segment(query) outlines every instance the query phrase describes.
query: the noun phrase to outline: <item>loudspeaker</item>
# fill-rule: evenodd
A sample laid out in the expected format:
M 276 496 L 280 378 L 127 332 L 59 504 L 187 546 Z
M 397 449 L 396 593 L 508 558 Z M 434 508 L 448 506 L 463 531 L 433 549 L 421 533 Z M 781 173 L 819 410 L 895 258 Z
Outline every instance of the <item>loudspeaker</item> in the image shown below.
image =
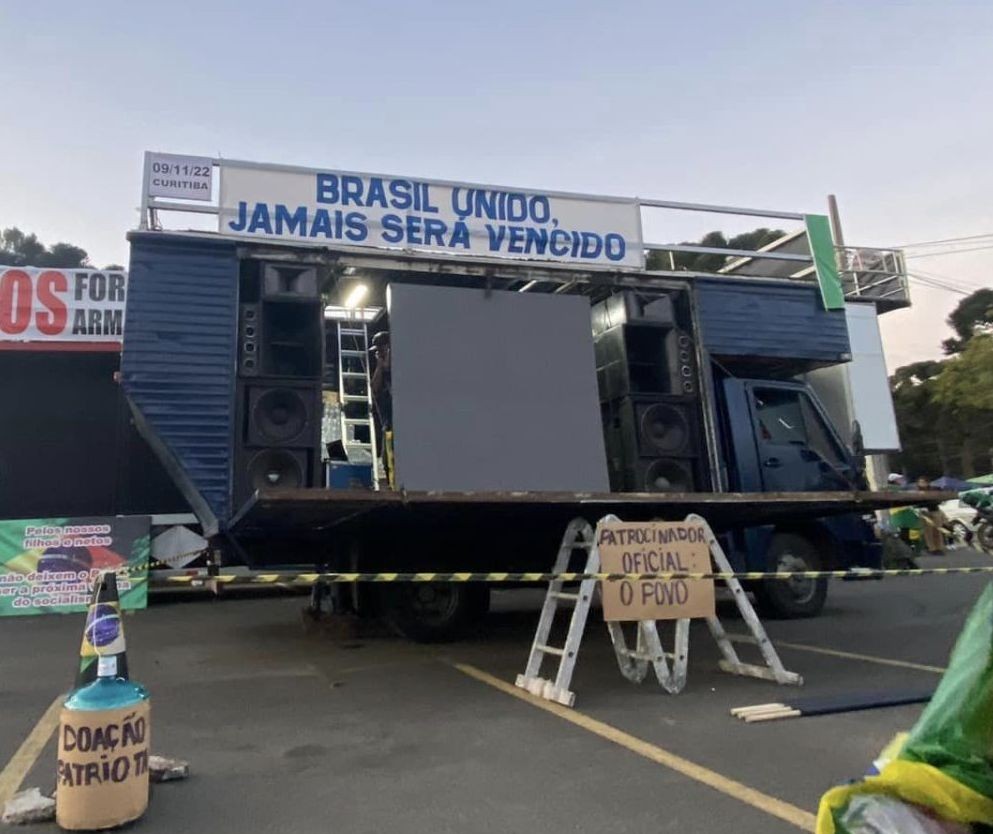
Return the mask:
M 686 332 L 676 327 L 665 328 L 640 325 L 616 326 L 599 334 L 594 340 L 600 399 L 606 401 L 629 395 L 651 394 L 656 395 L 695 395 L 697 391 L 697 369 L 694 342 Z
M 702 437 L 698 400 L 694 397 L 678 396 L 629 396 L 602 404 L 606 446 L 611 488 L 616 491 L 655 492 L 690 492 L 706 489 L 706 477 L 703 470 Z
M 257 378 L 237 381 L 237 399 L 233 485 L 235 504 L 238 508 L 258 489 L 285 489 L 317 486 L 320 481 L 320 440 L 322 409 L 320 378 L 305 381 L 283 378 Z
M 259 335 L 261 326 L 260 309 L 260 304 L 241 304 L 239 308 L 239 375 L 244 376 L 257 376 L 260 371 Z
M 276 263 L 270 262 L 262 264 L 262 295 L 264 299 L 293 300 L 318 300 L 319 294 L 318 267 Z
M 676 315 L 672 296 L 639 292 L 635 290 L 624 290 L 594 305 L 592 309 L 592 320 L 594 336 L 617 326 L 635 324 L 666 328 L 676 326 Z
M 697 491 L 697 479 L 694 473 L 693 462 L 688 460 L 668 459 L 661 458 L 652 460 L 642 460 L 637 463 L 634 474 L 635 478 L 632 484 L 632 491 L 641 492 L 674 492 L 683 493 Z
M 265 376 L 304 379 L 319 378 L 322 372 L 323 360 L 323 311 L 319 300 L 291 301 L 269 299 L 258 303 L 241 303 L 239 309 L 238 373 L 242 377 Z
M 242 503 L 250 497 L 255 491 L 263 489 L 267 490 L 301 488 L 314 485 L 313 460 L 312 454 L 306 450 L 278 448 L 252 449 L 244 448 L 239 450 L 236 456 L 240 488 L 236 494 Z

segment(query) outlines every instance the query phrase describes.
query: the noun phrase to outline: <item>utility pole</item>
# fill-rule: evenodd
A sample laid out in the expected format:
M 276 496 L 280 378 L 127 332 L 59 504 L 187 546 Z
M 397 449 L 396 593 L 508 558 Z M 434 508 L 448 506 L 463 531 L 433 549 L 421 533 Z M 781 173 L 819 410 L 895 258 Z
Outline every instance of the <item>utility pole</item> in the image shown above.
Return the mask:
M 837 200 L 834 194 L 829 194 L 827 198 L 828 203 L 829 217 L 833 233 L 833 236 L 836 247 L 844 247 L 844 238 L 838 208 Z
M 867 456 L 867 474 L 870 488 L 874 490 L 884 489 L 888 482 L 888 456 L 884 454 L 876 454 Z M 844 246 L 844 237 L 837 200 L 835 194 L 829 194 L 827 198 L 829 217 L 836 251 Z M 846 385 L 849 412 L 854 418 L 855 410 L 850 387 Z M 881 522 L 888 519 L 889 512 L 883 511 L 879 514 Z

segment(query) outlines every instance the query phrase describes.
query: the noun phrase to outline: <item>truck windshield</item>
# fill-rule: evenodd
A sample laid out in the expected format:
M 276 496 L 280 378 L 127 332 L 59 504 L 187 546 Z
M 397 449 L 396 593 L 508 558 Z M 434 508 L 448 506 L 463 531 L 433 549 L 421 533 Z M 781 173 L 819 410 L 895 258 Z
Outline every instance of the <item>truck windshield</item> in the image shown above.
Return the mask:
M 804 392 L 794 389 L 768 388 L 754 390 L 756 410 L 763 441 L 773 444 L 795 445 L 808 447 L 826 460 L 836 465 L 845 465 L 846 459 L 820 414 Z

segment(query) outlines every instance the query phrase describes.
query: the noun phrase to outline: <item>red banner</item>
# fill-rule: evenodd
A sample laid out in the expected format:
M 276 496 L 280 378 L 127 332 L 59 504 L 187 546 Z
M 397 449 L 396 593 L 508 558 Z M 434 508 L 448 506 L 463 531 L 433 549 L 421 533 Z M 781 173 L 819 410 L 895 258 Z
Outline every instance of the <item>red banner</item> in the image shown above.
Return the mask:
M 127 282 L 127 272 L 86 269 L 58 269 L 0 266 L 0 349 L 30 349 L 36 347 L 56 347 L 57 342 L 65 349 L 118 350 L 123 335 Z

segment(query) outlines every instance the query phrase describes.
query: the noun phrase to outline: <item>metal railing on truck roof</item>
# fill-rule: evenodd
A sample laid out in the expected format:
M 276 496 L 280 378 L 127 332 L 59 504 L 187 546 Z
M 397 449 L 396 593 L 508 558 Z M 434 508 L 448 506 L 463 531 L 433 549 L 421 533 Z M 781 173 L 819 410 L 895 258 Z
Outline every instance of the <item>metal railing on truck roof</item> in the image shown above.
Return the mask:
M 643 285 L 659 278 L 734 277 L 744 280 L 816 282 L 816 266 L 806 227 L 809 218 L 822 216 L 799 212 L 689 202 L 556 191 L 536 191 L 470 183 L 344 172 L 207 157 L 193 157 L 146 152 L 142 196 L 140 229 L 164 231 L 159 212 L 191 213 L 217 217 L 215 229 L 188 230 L 180 234 L 208 234 L 247 239 L 224 228 L 225 214 L 231 212 L 225 191 L 226 175 L 255 178 L 277 196 L 287 192 L 282 182 L 302 175 L 323 177 L 345 186 L 345 179 L 357 183 L 403 183 L 417 199 L 431 188 L 465 193 L 512 196 L 541 201 L 556 201 L 583 206 L 595 216 L 598 210 L 615 213 L 629 207 L 634 217 L 631 243 L 642 255 L 625 259 L 625 263 L 562 261 L 552 257 L 496 257 L 462 252 L 442 252 L 426 247 L 357 243 L 345 235 L 318 244 L 344 262 L 369 268 L 413 268 L 440 273 L 453 273 L 474 268 L 479 274 L 520 276 L 522 292 L 549 285 L 557 292 L 567 291 L 577 284 L 597 283 L 605 272 L 614 277 L 613 283 Z M 658 211 L 694 213 L 772 219 L 805 225 L 755 249 L 682 242 L 654 242 L 646 240 L 642 230 Z M 882 310 L 909 305 L 909 290 L 903 254 L 898 250 L 863 247 L 835 246 L 834 259 L 845 299 L 875 302 Z M 695 269 L 692 258 L 677 264 L 676 256 L 716 256 L 726 261 L 715 268 Z M 645 252 L 669 253 L 671 269 L 646 269 Z M 276 240 L 265 234 L 263 241 L 278 246 L 318 245 L 317 241 L 294 239 Z M 280 205 L 294 224 L 307 222 L 307 205 L 302 218 Z M 678 228 L 680 224 L 664 222 L 666 229 Z M 342 202 L 347 207 L 349 193 Z

